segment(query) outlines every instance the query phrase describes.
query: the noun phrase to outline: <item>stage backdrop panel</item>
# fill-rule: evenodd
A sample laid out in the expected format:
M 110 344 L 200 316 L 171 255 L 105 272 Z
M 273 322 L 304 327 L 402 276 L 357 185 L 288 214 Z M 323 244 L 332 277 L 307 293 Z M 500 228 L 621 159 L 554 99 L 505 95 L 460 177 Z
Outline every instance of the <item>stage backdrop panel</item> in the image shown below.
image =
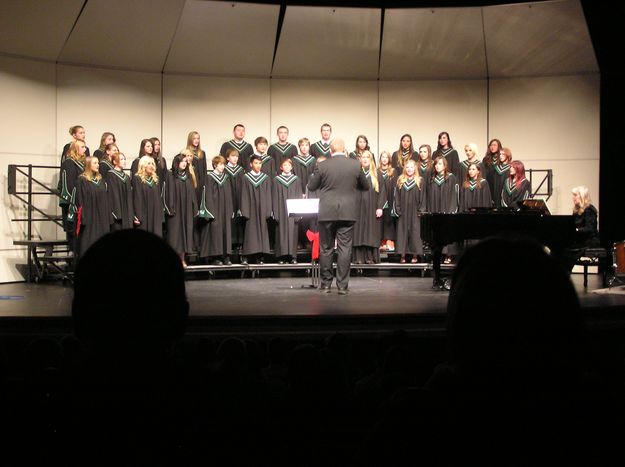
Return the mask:
M 401 136 L 406 133 L 411 134 L 415 148 L 422 144 L 432 145 L 432 151 L 436 149 L 438 134 L 442 131 L 448 131 L 453 145 L 458 151 L 461 160 L 464 159 L 464 144 L 474 141 L 478 146 L 480 153 L 485 151 L 487 120 L 487 85 L 485 80 L 450 80 L 448 81 L 402 81 L 380 82 L 380 110 L 379 115 L 380 149 L 392 152 L 398 150 Z
M 599 161 L 600 101 L 599 89 L 600 83 L 598 75 L 579 75 L 551 77 L 504 79 L 491 80 L 489 137 L 499 139 L 512 150 L 513 158 L 522 161 L 532 168 L 554 168 L 554 185 L 557 195 L 551 204 L 557 214 L 567 214 L 570 210 L 570 190 L 573 186 L 582 184 L 594 188 L 591 194 L 598 208 Z M 582 171 L 576 162 L 585 162 Z
M 100 138 L 103 132 L 109 131 L 115 134 L 120 151 L 126 155 L 128 166 L 132 160 L 138 156 L 140 142 L 143 138 L 160 137 L 161 131 L 161 75 L 157 73 L 143 73 L 58 65 L 57 151 L 59 155 L 64 145 L 71 139 L 67 129 L 75 124 L 85 126 L 87 144 L 92 153 L 99 147 Z
M 270 117 L 269 79 L 219 78 L 200 76 L 164 75 L 163 110 L 163 144 L 166 149 L 165 155 L 168 160 L 186 146 L 187 135 L 191 131 L 198 131 L 201 136 L 201 145 L 209 158 L 219 154 L 222 143 L 233 138 L 232 130 L 235 124 L 242 123 L 246 128 L 246 139 L 251 145 L 256 137 L 262 135 L 269 139 Z
M 4 209 L 0 217 L 0 228 L 4 234 L 0 237 L 0 282 L 19 281 L 23 279 L 15 268 L 15 264 L 26 262 L 26 249 L 13 247 L 13 241 L 25 239 L 26 233 L 26 223 L 11 222 L 11 218 L 24 218 L 28 215 L 25 205 L 7 192 L 7 164 L 55 165 L 57 161 L 55 146 L 56 95 L 55 74 L 55 64 L 43 62 L 0 57 L 0 101 L 3 105 L 3 111 L 0 115 L 0 157 L 3 163 L 2 175 L 0 181 Z M 33 224 L 33 233 L 44 238 L 56 238 L 57 230 L 51 222 L 41 222 Z M 37 169 L 34 173 L 35 177 L 51 185 L 56 182 L 57 170 Z M 51 197 L 38 196 L 35 205 L 48 212 L 55 212 L 56 200 Z M 18 177 L 18 191 L 27 191 L 26 177 Z
M 333 136 L 345 140 L 347 152 L 354 150 L 357 136 L 362 134 L 367 137 L 372 151 L 377 155 L 378 151 L 378 136 L 377 132 L 378 120 L 377 82 L 371 81 L 300 80 L 274 79 L 271 83 L 271 142 L 277 142 L 276 128 L 282 124 L 290 128 L 290 142 L 294 144 L 302 137 L 308 137 L 312 144 L 320 139 L 320 128 L 323 123 L 329 123 L 333 130 Z

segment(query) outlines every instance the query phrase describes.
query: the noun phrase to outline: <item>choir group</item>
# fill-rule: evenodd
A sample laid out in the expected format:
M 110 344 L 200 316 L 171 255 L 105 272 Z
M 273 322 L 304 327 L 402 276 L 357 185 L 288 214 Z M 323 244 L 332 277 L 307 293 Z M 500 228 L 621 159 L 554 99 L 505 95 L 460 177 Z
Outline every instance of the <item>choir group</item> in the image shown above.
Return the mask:
M 127 157 L 119 151 L 114 134 L 107 132 L 103 134 L 98 148 L 92 156 L 85 143 L 85 129 L 78 125 L 69 129 L 72 139 L 63 149 L 59 182 L 60 203 L 65 231 L 77 257 L 100 237 L 111 230 L 138 228 L 165 237 L 184 263 L 185 256 L 194 252 L 214 264 L 231 264 L 232 252 L 241 251 L 241 263 L 253 260 L 262 264 L 263 255 L 273 252 L 279 262 L 297 262 L 297 248 L 315 236 L 315 220 L 288 217 L 286 199 L 318 197 L 306 187 L 317 165 L 330 156 L 331 125 L 321 125 L 321 139 L 313 144 L 306 138 L 301 138 L 296 146 L 288 142 L 289 129 L 282 125 L 277 130 L 278 141 L 270 146 L 265 136 L 256 138 L 253 146 L 245 140 L 245 126 L 238 123 L 233 130 L 233 138 L 222 145 L 220 154 L 209 161 L 201 147 L 199 132 L 189 132 L 185 149 L 175 156 L 169 169 L 162 153 L 159 138 L 142 139 L 138 156 L 131 163 L 130 175 L 126 174 Z M 485 156 L 480 161 L 476 143 L 464 145 L 466 160 L 461 161 L 448 133 L 440 132 L 436 150 L 423 143 L 416 152 L 411 135 L 404 134 L 395 153 L 383 151 L 376 160 L 365 135 L 358 136 L 354 151 L 344 156 L 358 160 L 370 184 L 370 190 L 361 192 L 359 217 L 354 229 L 353 260 L 356 264 L 380 262 L 380 250 L 394 251 L 402 262 L 416 262 L 423 251 L 420 233 L 419 212 L 452 213 L 490 207 L 515 209 L 530 196 L 530 185 L 522 162 L 512 160 L 512 152 L 497 139 L 490 140 Z

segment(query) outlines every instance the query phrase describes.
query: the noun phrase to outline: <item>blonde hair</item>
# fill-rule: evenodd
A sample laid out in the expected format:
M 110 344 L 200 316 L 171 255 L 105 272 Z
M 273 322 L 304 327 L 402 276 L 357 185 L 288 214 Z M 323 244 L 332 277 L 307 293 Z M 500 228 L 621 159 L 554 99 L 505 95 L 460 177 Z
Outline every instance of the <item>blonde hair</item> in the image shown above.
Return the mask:
M 585 186 L 577 186 L 571 189 L 572 194 L 576 194 L 580 196 L 581 202 L 581 206 L 575 205 L 573 208 L 573 214 L 582 215 L 586 208 L 587 208 L 591 205 L 591 201 L 588 188 Z
M 367 155 L 370 159 L 369 174 L 371 178 L 373 187 L 375 192 L 379 192 L 379 184 L 377 170 L 375 160 L 372 153 L 366 149 L 361 155 L 361 159 Z
M 145 171 L 146 166 L 150 164 L 154 165 L 154 172 L 151 177 L 156 183 L 159 180 L 156 171 L 156 164 L 153 158 L 149 155 L 145 155 L 140 158 L 136 175 L 140 178 L 142 182 L 147 183 L 148 176 Z
M 197 188 L 197 179 L 193 165 L 192 161 L 193 157 L 193 152 L 191 149 L 185 148 L 187 149 L 183 149 L 180 153 L 180 156 L 185 157 L 190 157 L 191 161 L 188 162 L 187 167 L 187 171 L 191 177 L 192 184 L 194 188 Z
M 91 163 L 94 158 L 97 160 L 97 156 L 89 156 L 85 158 L 85 163 L 83 173 L 80 175 L 88 180 L 92 180 L 94 177 L 97 181 L 102 179 L 101 173 L 100 175 L 99 171 L 96 173 L 91 170 Z
M 188 135 L 186 149 L 188 149 L 194 157 L 203 158 L 204 156 L 204 152 L 201 148 L 201 143 L 198 143 L 197 149 L 193 146 L 192 142 L 195 135 L 200 136 L 198 132 L 196 131 L 191 131 Z
M 476 143 L 470 142 L 471 143 L 467 143 L 464 147 L 465 151 L 468 148 L 472 150 L 474 154 L 475 157 L 477 157 L 478 153 L 478 148 Z
M 402 174 L 398 177 L 397 184 L 397 188 L 402 188 L 404 184 L 405 184 L 409 177 L 406 173 L 406 166 L 411 162 L 415 167 L 414 178 L 416 182 L 419 189 L 421 189 L 422 183 L 422 178 L 419 174 L 416 166 L 416 162 L 411 159 L 406 162 L 403 168 Z
M 68 157 L 76 161 L 83 163 L 85 162 L 85 157 L 84 155 L 80 155 L 78 151 L 78 145 L 82 145 L 86 147 L 86 144 L 82 141 L 78 140 L 71 142 L 68 152 Z

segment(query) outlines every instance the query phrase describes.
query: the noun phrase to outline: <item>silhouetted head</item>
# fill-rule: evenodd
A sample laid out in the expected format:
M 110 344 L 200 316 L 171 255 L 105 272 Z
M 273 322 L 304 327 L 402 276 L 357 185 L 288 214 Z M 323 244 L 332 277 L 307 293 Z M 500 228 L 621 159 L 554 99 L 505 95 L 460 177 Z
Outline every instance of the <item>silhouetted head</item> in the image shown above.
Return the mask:
M 553 374 L 577 367 L 584 342 L 584 324 L 577 295 L 568 276 L 557 260 L 547 253 L 542 246 L 529 239 L 490 238 L 467 250 L 455 271 L 448 303 L 448 334 L 451 357 L 455 365 L 464 371 L 524 375 Z
M 123 230 L 108 234 L 97 241 L 82 257 L 75 274 L 72 314 L 76 334 L 82 341 L 92 345 L 112 349 L 117 347 L 132 348 L 165 348 L 184 334 L 189 305 L 186 298 L 183 269 L 178 255 L 161 238 L 141 230 Z

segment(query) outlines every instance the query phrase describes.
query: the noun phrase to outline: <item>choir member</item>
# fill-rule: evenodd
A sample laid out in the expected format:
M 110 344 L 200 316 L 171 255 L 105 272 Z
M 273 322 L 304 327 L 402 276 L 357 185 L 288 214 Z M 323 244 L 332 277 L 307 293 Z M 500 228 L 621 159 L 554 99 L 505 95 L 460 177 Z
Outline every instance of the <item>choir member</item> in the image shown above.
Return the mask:
M 422 144 L 419 148 L 418 155 L 419 153 L 419 158 L 417 167 L 418 173 L 424 180 L 429 180 L 432 170 L 433 163 L 432 160 L 432 150 L 430 145 L 426 144 Z
M 502 193 L 509 175 L 510 165 L 512 158 L 512 154 L 510 148 L 501 148 L 498 162 L 491 168 L 491 180 L 488 180 L 490 186 L 492 180 L 493 187 L 491 191 L 495 208 L 502 208 Z
M 293 173 L 293 165 L 291 159 L 285 159 L 280 166 L 280 174 L 274 178 L 272 189 L 272 205 L 273 217 L 276 222 L 275 241 L 275 246 L 274 253 L 280 265 L 289 260 L 292 264 L 297 264 L 298 229 L 299 219 L 288 215 L 286 199 L 293 199 L 302 198 L 302 192 L 301 181 L 298 176 Z
M 242 181 L 245 172 L 239 164 L 239 151 L 233 148 L 226 149 L 226 161 L 225 172 L 229 178 L 229 182 L 232 193 L 232 199 L 234 215 L 231 222 L 231 230 L 233 250 L 240 247 L 243 242 L 245 224 L 240 215 L 240 201 L 242 189 Z
M 458 211 L 458 196 L 459 192 L 457 180 L 453 173 L 449 170 L 448 161 L 444 156 L 439 156 L 434 159 L 434 170 L 430 177 L 427 186 L 427 211 L 431 213 L 454 213 Z
M 106 176 L 108 172 L 114 168 L 114 164 L 112 162 L 112 156 L 120 151 L 115 143 L 111 143 L 106 145 L 103 155 L 99 157 L 100 163 L 99 171 L 102 178 L 106 180 Z
M 332 131 L 332 127 L 328 123 L 324 123 L 321 127 L 320 131 L 321 133 L 321 140 L 318 141 L 311 146 L 310 151 L 311 155 L 316 158 L 323 156 L 327 158 L 331 157 L 330 148 L 331 139 Z
M 254 151 L 252 146 L 244 140 L 246 131 L 245 126 L 239 123 L 234 126 L 233 131 L 233 139 L 222 144 L 220 151 L 221 156 L 227 159 L 227 153 L 228 149 L 233 149 L 237 150 L 239 157 L 238 163 L 245 171 L 249 166 L 250 158 L 253 154 Z
M 162 150 L 161 141 L 157 137 L 153 137 L 149 139 L 152 144 L 153 148 L 152 158 L 154 158 L 156 165 L 157 170 L 157 174 L 160 180 L 164 180 L 168 171 L 167 164 L 166 160 L 162 154 Z
M 432 158 L 436 160 L 436 157 L 442 156 L 446 158 L 448 165 L 448 171 L 454 175 L 458 180 L 460 176 L 460 164 L 458 152 L 453 148 L 449 133 L 444 131 L 438 134 L 438 141 L 437 150 L 433 153 Z
M 93 155 L 101 161 L 105 154 L 106 147 L 110 144 L 116 144 L 116 139 L 114 134 L 110 132 L 104 132 L 101 137 L 99 148 L 95 151 Z M 105 174 L 101 174 L 103 178 Z
M 406 255 L 412 256 L 411 263 L 417 263 L 417 254 L 422 254 L 423 249 L 420 231 L 420 221 L 418 213 L 425 211 L 426 201 L 426 194 L 423 188 L 423 180 L 418 174 L 416 168 L 416 162 L 409 158 L 404 165 L 402 173 L 397 179 L 393 201 L 393 214 L 397 219 L 397 236 L 395 244 L 396 248 L 396 252 L 400 255 L 400 263 L 406 263 Z
M 192 166 L 196 181 L 196 198 L 199 204 L 201 201 L 203 188 L 205 184 L 207 173 L 207 161 L 205 152 L 201 149 L 200 140 L 200 133 L 193 131 L 188 134 L 186 150 L 192 154 Z
M 254 155 L 260 156 L 262 164 L 261 171 L 269 176 L 270 178 L 273 177 L 276 172 L 276 162 L 271 155 L 267 154 L 268 145 L 268 141 L 265 137 L 261 136 L 256 138 L 254 142 L 255 150 Z
M 146 155 L 140 159 L 138 166 L 137 173 L 133 175 L 131 185 L 132 183 L 133 204 L 135 216 L 138 222 L 137 227 L 162 237 L 163 209 L 159 179 L 156 173 L 156 167 L 153 157 Z
M 152 142 L 148 139 L 143 139 L 140 144 L 140 148 L 138 157 L 134 159 L 131 165 L 131 174 L 136 174 L 138 170 L 139 163 L 142 157 L 147 156 L 153 157 L 153 147 Z
M 114 231 L 133 228 L 138 222 L 134 215 L 131 181 L 131 177 L 125 173 L 126 158 L 123 153 L 114 153 L 111 158 L 114 168 L 108 171 L 105 178 L 107 185 L 107 190 L 109 203 L 109 207 L 111 211 L 111 231 Z
M 278 142 L 271 145 L 268 149 L 268 153 L 273 159 L 277 165 L 278 168 L 284 159 L 293 159 L 298 153 L 296 146 L 288 142 L 289 131 L 286 126 L 280 126 L 277 130 Z M 274 176 L 272 172 L 271 176 Z
M 473 208 L 488 208 L 492 207 L 492 202 L 490 190 L 487 181 L 481 177 L 481 164 L 474 162 L 469 164 L 466 170 L 466 175 L 460 191 L 460 203 L 459 212 L 466 212 Z
M 86 148 L 84 141 L 76 140 L 70 146 L 66 158 L 61 165 L 59 180 L 59 205 L 62 211 L 62 222 L 70 250 L 75 251 L 75 225 L 77 209 L 76 204 L 76 188 L 79 176 L 83 173 L 84 169 Z
M 478 149 L 476 144 L 471 142 L 472 143 L 467 143 L 464 147 L 465 154 L 467 158 L 460 163 L 460 175 L 457 180 L 463 181 L 466 179 L 468 167 L 473 163 L 480 165 L 480 172 L 482 172 L 482 165 L 481 161 L 477 157 L 477 153 Z
M 482 160 L 483 171 L 482 176 L 488 181 L 492 199 L 495 200 L 494 185 L 494 167 L 499 161 L 500 152 L 503 147 L 499 139 L 491 139 L 488 144 L 488 148 Z
M 349 154 L 349 157 L 353 159 L 359 160 L 363 153 L 367 151 L 371 152 L 368 140 L 365 135 L 358 135 L 355 146 L 355 150 Z
M 396 218 L 391 215 L 394 191 L 396 180 L 395 170 L 391 164 L 391 154 L 387 151 L 383 151 L 379 156 L 378 178 L 385 191 L 386 201 L 383 208 L 382 225 L 383 223 L 382 232 L 381 249 L 387 251 L 391 251 L 395 249 L 396 228 Z
M 530 187 L 530 183 L 525 177 L 525 170 L 524 165 L 521 161 L 515 160 L 510 163 L 509 175 L 501 194 L 501 206 L 507 208 L 511 208 L 515 210 L 519 210 L 523 201 L 531 197 Z
M 83 255 L 91 245 L 104 235 L 110 232 L 111 216 L 111 211 L 109 207 L 107 189 L 106 183 L 99 172 L 99 162 L 97 157 L 90 156 L 85 159 L 85 164 L 83 173 L 79 176 L 77 184 L 76 200 L 79 211 L 77 227 L 76 231 L 79 248 L 78 256 Z
M 69 128 L 69 133 L 72 137 L 72 141 L 64 146 L 62 151 L 61 158 L 61 164 L 64 162 L 68 154 L 70 147 L 73 142 L 80 141 L 86 144 L 85 141 L 86 133 L 84 127 L 76 125 Z M 89 148 L 85 146 L 85 156 L 89 156 L 90 154 Z
M 358 205 L 357 219 L 354 225 L 352 261 L 357 264 L 372 264 L 380 262 L 379 248 L 382 237 L 382 221 L 383 209 L 387 201 L 384 183 L 379 177 L 373 154 L 369 151 L 364 151 L 360 157 L 360 164 L 370 186 L 368 190 L 359 192 L 360 198 Z
M 302 186 L 303 194 L 305 194 L 308 181 L 313 172 L 316 159 L 309 153 L 310 149 L 310 143 L 308 138 L 301 138 L 298 142 L 299 153 L 293 158 L 293 170 L 300 180 Z
M 398 173 L 402 172 L 406 162 L 410 160 L 418 161 L 418 156 L 414 149 L 413 142 L 412 138 L 410 134 L 404 134 L 400 139 L 399 149 L 393 153 L 391 162 L 392 166 Z
M 233 191 L 231 185 L 231 179 L 225 171 L 226 159 L 221 156 L 217 156 L 212 159 L 213 170 L 207 176 L 204 203 L 209 215 L 209 224 L 202 232 L 200 246 L 200 258 L 213 258 L 212 265 L 231 265 L 230 255 L 232 251 L 232 221 L 234 214 Z M 242 170 L 235 160 L 234 165 Z M 236 153 L 236 149 L 229 149 L 229 151 Z
M 263 254 L 270 254 L 270 246 L 268 226 L 268 222 L 272 214 L 272 200 L 271 181 L 269 176 L 261 171 L 262 163 L 260 156 L 252 155 L 250 165 L 252 169 L 243 176 L 240 204 L 241 216 L 246 220 L 245 224 L 243 244 L 241 264 L 247 264 L 249 256 L 255 255 L 258 264 L 263 264 Z
M 190 158 L 183 155 L 178 155 L 173 159 L 171 171 L 162 182 L 162 190 L 163 204 L 167 227 L 167 241 L 180 257 L 182 264 L 186 267 L 185 256 L 193 251 L 194 218 L 198 215 L 198 204 L 192 179 L 188 169 Z
M 426 194 L 427 202 L 426 200 L 427 211 L 431 213 L 457 213 L 459 206 L 459 189 L 456 177 L 449 169 L 448 160 L 443 156 L 439 156 L 434 159 L 433 171 L 426 187 L 427 195 Z M 445 259 L 445 263 L 451 263 L 453 257 L 457 255 L 461 246 L 454 244 L 444 248 L 442 252 L 446 255 Z

